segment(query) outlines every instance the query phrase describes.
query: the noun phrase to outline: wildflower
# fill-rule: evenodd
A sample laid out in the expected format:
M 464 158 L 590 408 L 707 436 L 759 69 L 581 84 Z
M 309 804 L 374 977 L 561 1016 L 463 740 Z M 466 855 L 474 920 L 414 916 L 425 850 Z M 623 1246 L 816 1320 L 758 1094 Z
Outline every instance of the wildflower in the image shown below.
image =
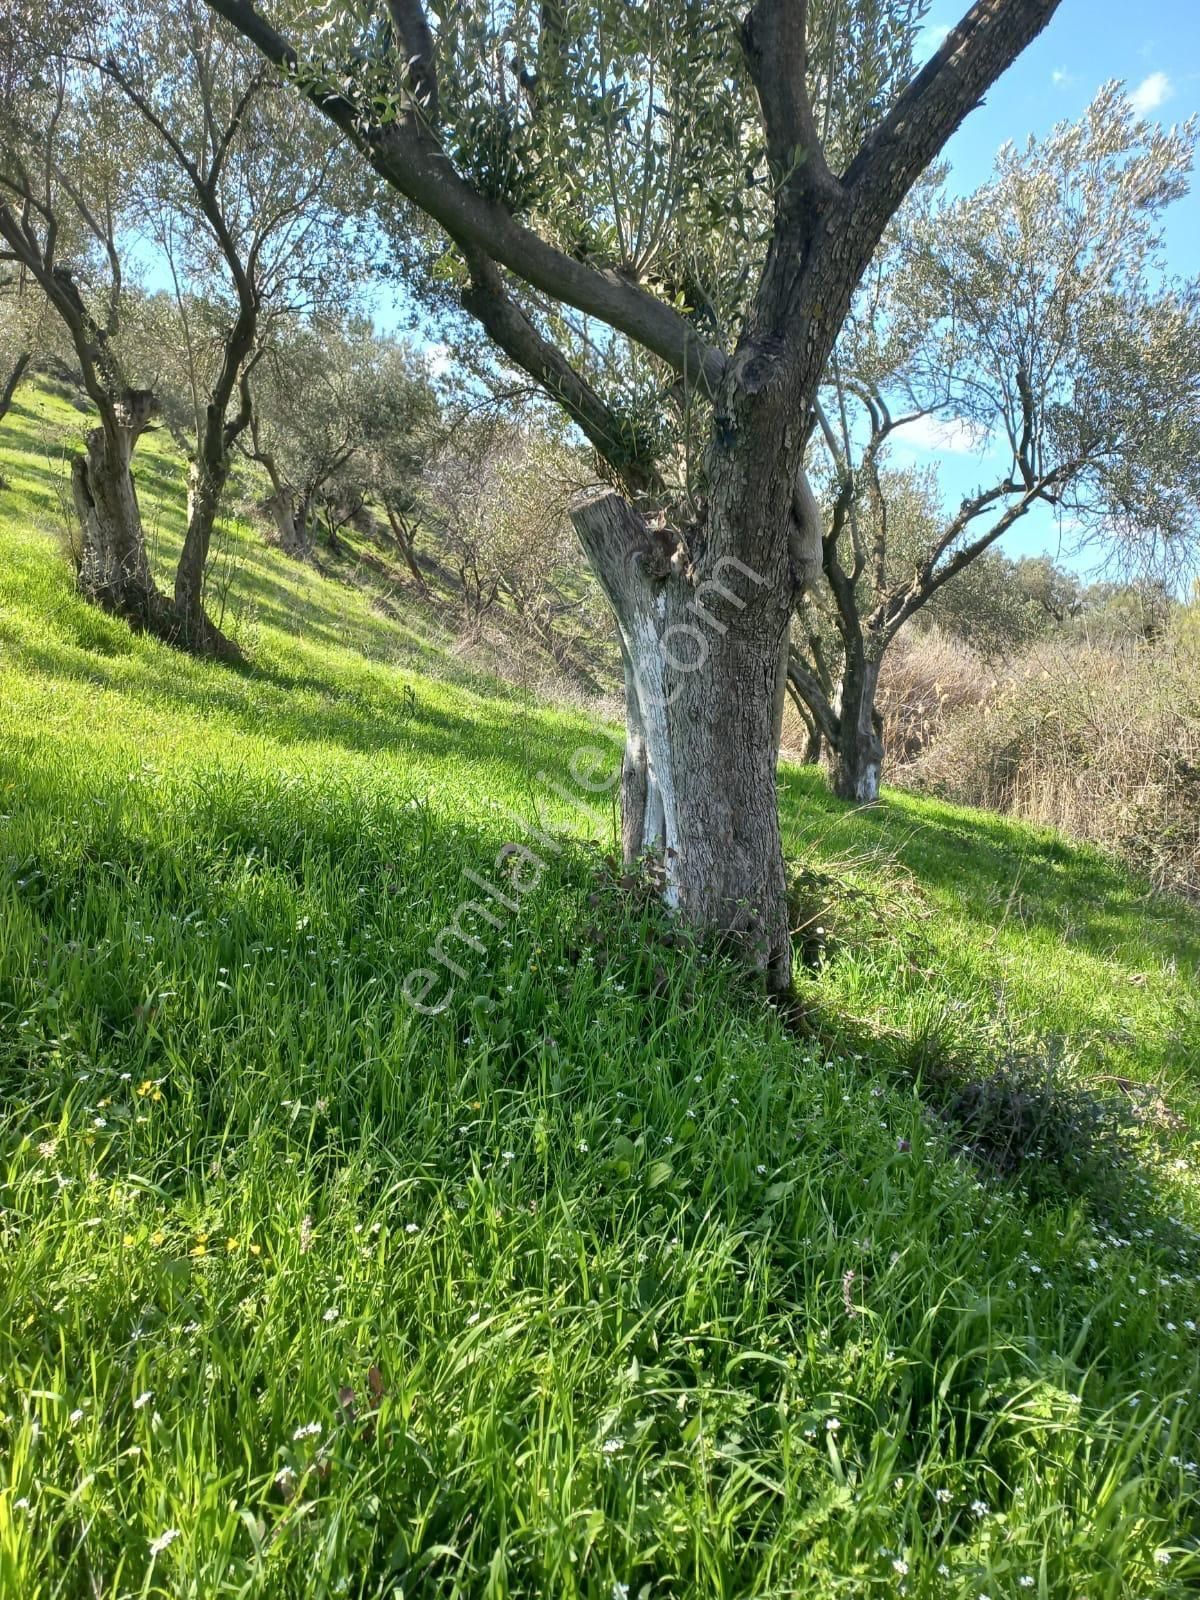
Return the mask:
M 30 1507 L 30 1501 L 27 1496 L 23 1496 L 13 1501 L 14 1509 L 28 1510 Z
M 411 1235 L 418 1232 L 419 1228 L 417 1224 L 413 1222 L 409 1222 L 406 1226 L 405 1232 Z
M 580 1140 L 578 1148 L 581 1153 L 587 1153 L 589 1149 L 588 1141 L 584 1140 Z
M 1161 1566 L 1165 1566 L 1169 1564 L 1171 1560 L 1171 1556 L 1170 1552 L 1164 1549 L 1159 1549 L 1155 1551 L 1155 1562 Z
M 137 1086 L 136 1094 L 142 1098 L 148 1098 L 154 1103 L 161 1102 L 164 1097 L 159 1083 L 152 1079 L 147 1079 Z
M 311 1216 L 307 1215 L 301 1221 L 299 1233 L 299 1250 L 301 1254 L 307 1253 L 311 1248 L 313 1237 L 313 1225 Z
M 1035 1582 L 1034 1578 L 1030 1575 L 1026 1574 L 1021 1576 L 1018 1580 L 1019 1586 L 1023 1589 L 1028 1589 L 1033 1587 Z
M 322 1431 L 322 1425 L 318 1422 L 312 1422 L 300 1426 L 293 1431 L 292 1439 L 297 1442 L 307 1437 L 318 1437 Z
M 133 1235 L 129 1233 L 125 1233 L 122 1238 L 122 1243 L 123 1247 L 128 1248 L 132 1247 L 135 1243 L 135 1239 Z
M 512 1162 L 515 1158 L 515 1153 L 511 1151 L 504 1151 L 502 1154 L 502 1159 L 506 1162 Z
M 825 1420 L 825 1427 L 827 1432 L 834 1433 L 840 1430 L 841 1426 L 840 1419 L 835 1416 L 831 1416 Z
M 164 1552 L 174 1541 L 180 1537 L 180 1530 L 176 1528 L 168 1528 L 162 1533 L 149 1543 L 149 1553 L 151 1557 L 155 1558 Z
M 327 1323 L 334 1323 L 338 1318 L 340 1314 L 338 1307 L 329 1307 L 323 1314 L 323 1320 Z
M 937 1571 L 940 1576 L 950 1576 L 950 1568 L 944 1561 L 938 1565 Z
M 624 1583 L 614 1582 L 611 1591 L 611 1600 L 628 1600 L 629 1592 L 629 1585 Z
M 980 1499 L 976 1499 L 971 1504 L 970 1508 L 973 1514 L 981 1518 L 989 1515 L 990 1509 L 987 1503 Z
M 84 1418 L 84 1411 L 80 1408 L 76 1408 L 70 1413 L 68 1421 L 72 1427 L 76 1426 Z
M 908 1562 L 898 1557 L 892 1560 L 892 1566 L 896 1573 L 902 1577 L 907 1575 L 909 1571 Z
M 249 1247 L 250 1254 L 258 1257 L 261 1253 L 261 1245 L 257 1243 L 252 1243 Z
M 207 1246 L 203 1241 L 198 1241 L 189 1252 L 189 1255 L 194 1258 L 200 1258 L 207 1255 Z
M 138 1395 L 133 1402 L 133 1409 L 138 1410 L 142 1409 L 153 1400 L 153 1391 L 145 1391 Z
M 604 1454 L 610 1456 L 618 1454 L 624 1448 L 624 1440 L 618 1437 L 610 1437 L 604 1441 L 602 1448 Z

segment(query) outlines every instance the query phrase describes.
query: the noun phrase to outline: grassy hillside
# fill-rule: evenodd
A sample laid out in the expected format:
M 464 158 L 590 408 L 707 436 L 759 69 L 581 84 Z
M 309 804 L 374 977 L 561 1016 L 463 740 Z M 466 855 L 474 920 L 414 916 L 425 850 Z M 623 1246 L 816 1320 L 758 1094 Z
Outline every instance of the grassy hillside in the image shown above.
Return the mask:
M 226 611 L 253 664 L 238 674 L 171 654 L 79 603 L 51 532 L 58 469 L 43 440 L 72 419 L 62 403 L 29 391 L 0 444 L 0 834 L 0 1592 L 5 1596 L 724 1596 L 1182 1597 L 1200 1586 L 1200 1210 L 1195 1132 L 1200 1123 L 1200 918 L 1083 848 L 989 817 L 891 794 L 869 814 L 847 812 L 806 772 L 782 774 L 783 813 L 812 973 L 794 1014 L 771 1013 L 721 957 L 676 941 L 646 897 L 605 869 L 614 829 L 606 795 L 585 816 L 570 769 L 585 746 L 615 763 L 613 732 L 466 675 L 419 614 L 380 618 L 366 595 L 294 566 L 235 528 Z M 445 942 L 466 973 L 436 1016 L 406 1006 L 400 990 L 476 891 L 465 870 L 499 884 L 496 854 L 517 835 L 546 863 L 472 947 Z M 138 477 L 164 552 L 181 537 L 179 462 L 152 438 Z

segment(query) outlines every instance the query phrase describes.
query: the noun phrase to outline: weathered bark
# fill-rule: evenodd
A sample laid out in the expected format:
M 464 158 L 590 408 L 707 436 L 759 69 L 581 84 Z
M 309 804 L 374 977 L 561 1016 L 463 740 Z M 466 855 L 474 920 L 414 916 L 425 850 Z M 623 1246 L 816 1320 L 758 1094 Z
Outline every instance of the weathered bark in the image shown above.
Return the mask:
M 19 352 L 0 391 L 0 421 L 6 416 L 12 404 L 18 387 L 32 359 L 32 350 L 27 350 Z
M 841 798 L 861 803 L 874 803 L 878 798 L 883 757 L 882 722 L 875 708 L 880 662 L 864 658 L 849 661 L 840 684 L 836 709 L 839 720 L 839 733 L 835 753 L 834 791 Z
M 787 987 L 791 972 L 784 869 L 775 791 L 776 740 L 775 711 L 781 640 L 786 636 L 788 609 L 777 573 L 759 572 L 732 556 L 689 562 L 687 549 L 664 530 L 651 527 L 617 494 L 607 491 L 579 500 L 571 509 L 573 523 L 617 616 L 625 667 L 628 733 L 622 771 L 622 845 L 628 864 L 651 852 L 662 865 L 666 901 L 690 924 L 732 936 L 774 987 Z
M 304 496 L 295 496 L 286 486 L 273 493 L 266 503 L 268 509 L 276 526 L 280 546 L 286 554 L 298 560 L 308 560 L 312 553 L 312 535 L 310 525 L 310 505 Z
M 104 609 L 127 618 L 133 625 L 161 633 L 168 630 L 168 607 L 151 574 L 131 464 L 133 449 L 156 409 L 154 397 L 149 391 L 128 391 L 122 399 L 107 406 L 101 424 L 88 432 L 85 451 L 74 456 L 71 464 L 72 492 L 80 530 L 78 585 L 81 594 Z

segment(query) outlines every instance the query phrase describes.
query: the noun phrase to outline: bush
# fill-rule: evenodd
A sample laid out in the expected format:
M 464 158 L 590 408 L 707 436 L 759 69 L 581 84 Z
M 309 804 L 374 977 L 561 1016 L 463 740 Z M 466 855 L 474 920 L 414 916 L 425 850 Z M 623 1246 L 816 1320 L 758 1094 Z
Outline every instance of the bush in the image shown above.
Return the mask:
M 1200 644 L 1191 614 L 1183 611 L 1160 640 L 1038 647 L 1003 673 L 981 708 L 965 708 L 946 720 L 945 731 L 905 773 L 906 784 L 958 802 L 1005 812 L 1060 829 L 1114 851 L 1146 873 L 1156 885 L 1200 897 Z
M 996 677 L 982 656 L 952 634 L 935 625 L 919 630 L 903 629 L 884 658 L 876 704 L 884 724 L 885 763 L 890 771 L 915 760 L 943 733 L 950 722 L 965 711 L 975 710 L 984 704 L 996 685 Z

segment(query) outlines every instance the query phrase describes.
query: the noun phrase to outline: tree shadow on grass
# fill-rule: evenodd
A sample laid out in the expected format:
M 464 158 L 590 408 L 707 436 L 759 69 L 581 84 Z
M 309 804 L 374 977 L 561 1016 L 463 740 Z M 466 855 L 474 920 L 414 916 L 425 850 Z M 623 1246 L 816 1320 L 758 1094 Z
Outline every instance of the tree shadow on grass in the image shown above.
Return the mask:
M 874 807 L 854 807 L 833 797 L 820 772 L 788 768 L 780 778 L 787 841 L 814 842 L 844 853 L 895 859 L 943 904 L 982 928 L 997 930 L 1007 923 L 1040 928 L 1057 936 L 1068 946 L 1102 958 L 1111 957 L 1118 943 L 1128 943 L 1133 922 L 1139 939 L 1154 957 L 1200 972 L 1200 913 L 1174 896 L 1158 893 L 1136 873 L 1088 845 L 996 815 L 962 809 L 890 790 Z

